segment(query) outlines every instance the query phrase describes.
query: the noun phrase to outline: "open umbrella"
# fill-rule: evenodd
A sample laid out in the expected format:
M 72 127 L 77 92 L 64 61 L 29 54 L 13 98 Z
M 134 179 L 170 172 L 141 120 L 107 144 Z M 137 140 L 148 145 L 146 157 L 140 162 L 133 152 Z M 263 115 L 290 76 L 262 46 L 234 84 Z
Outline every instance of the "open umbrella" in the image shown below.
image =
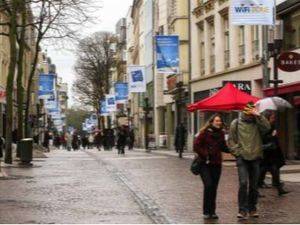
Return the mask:
M 259 112 L 262 112 L 268 110 L 282 110 L 286 108 L 292 108 L 292 106 L 289 102 L 282 98 L 278 97 L 269 97 L 260 100 L 256 103 L 256 107 Z

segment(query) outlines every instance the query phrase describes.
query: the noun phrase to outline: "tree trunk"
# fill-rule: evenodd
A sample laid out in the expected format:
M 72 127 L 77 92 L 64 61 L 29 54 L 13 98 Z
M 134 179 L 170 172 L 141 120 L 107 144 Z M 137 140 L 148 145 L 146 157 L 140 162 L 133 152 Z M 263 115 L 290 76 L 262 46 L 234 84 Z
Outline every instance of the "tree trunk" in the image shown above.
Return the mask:
M 9 19 L 10 21 L 9 37 L 10 47 L 10 58 L 9 69 L 7 78 L 6 93 L 6 105 L 7 103 L 6 110 L 6 134 L 5 155 L 5 163 L 12 164 L 12 137 L 13 115 L 13 100 L 14 84 L 14 80 L 17 61 L 16 59 L 17 57 L 16 41 L 17 27 L 17 12 L 16 14 L 17 6 L 17 0 L 13 0 L 12 3 L 12 9 L 11 14 Z
M 39 51 L 39 47 L 41 39 L 41 35 L 39 33 L 35 46 L 35 53 L 33 61 L 31 67 L 30 75 L 28 80 L 27 83 L 26 97 L 25 114 L 25 134 L 26 138 L 29 138 L 31 133 L 29 129 L 29 118 L 31 99 L 31 94 L 33 79 L 36 72 L 36 68 L 38 61 Z
M 27 13 L 26 12 L 25 2 L 22 2 L 20 7 L 22 20 L 22 28 L 20 36 L 18 43 L 19 43 L 18 63 L 17 84 L 17 95 L 18 115 L 18 131 L 17 133 L 18 137 L 18 141 L 22 139 L 24 134 L 24 119 L 23 115 L 24 111 L 23 109 L 24 93 L 23 81 L 24 63 L 25 41 L 25 37 L 26 27 L 25 29 Z M 20 153 L 18 148 L 17 155 L 19 157 L 20 157 Z

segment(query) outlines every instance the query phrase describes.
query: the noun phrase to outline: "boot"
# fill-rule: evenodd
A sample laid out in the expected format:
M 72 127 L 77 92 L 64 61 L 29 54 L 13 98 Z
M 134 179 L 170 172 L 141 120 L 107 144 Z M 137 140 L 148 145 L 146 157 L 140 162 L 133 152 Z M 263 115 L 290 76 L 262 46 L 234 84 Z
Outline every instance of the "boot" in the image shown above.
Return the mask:
M 278 188 L 278 195 L 280 196 L 290 193 L 290 191 L 284 190 L 284 189 L 281 184 Z

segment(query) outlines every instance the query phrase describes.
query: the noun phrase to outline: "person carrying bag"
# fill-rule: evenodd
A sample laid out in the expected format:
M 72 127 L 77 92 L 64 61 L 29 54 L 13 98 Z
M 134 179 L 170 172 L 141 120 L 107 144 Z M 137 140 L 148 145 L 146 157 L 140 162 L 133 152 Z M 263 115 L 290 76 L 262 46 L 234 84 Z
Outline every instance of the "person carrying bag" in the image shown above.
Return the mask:
M 219 114 L 214 115 L 208 122 L 201 130 L 199 134 L 196 138 L 194 142 L 194 151 L 197 156 L 193 162 L 191 166 L 191 172 L 196 175 L 200 175 L 204 186 L 203 213 L 203 219 L 218 219 L 216 212 L 216 204 L 217 190 L 221 174 L 222 168 L 222 152 L 230 152 L 225 141 L 225 135 L 223 130 L 224 126 L 223 120 Z

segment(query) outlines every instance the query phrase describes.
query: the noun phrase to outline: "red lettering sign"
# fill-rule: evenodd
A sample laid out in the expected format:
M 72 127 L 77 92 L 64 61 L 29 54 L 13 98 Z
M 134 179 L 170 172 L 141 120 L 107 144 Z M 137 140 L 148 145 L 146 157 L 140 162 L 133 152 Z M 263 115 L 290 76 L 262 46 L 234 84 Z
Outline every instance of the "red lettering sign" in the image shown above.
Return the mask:
M 294 72 L 300 70 L 300 54 L 293 52 L 286 52 L 281 54 L 278 60 L 278 67 L 283 71 L 290 72 Z

